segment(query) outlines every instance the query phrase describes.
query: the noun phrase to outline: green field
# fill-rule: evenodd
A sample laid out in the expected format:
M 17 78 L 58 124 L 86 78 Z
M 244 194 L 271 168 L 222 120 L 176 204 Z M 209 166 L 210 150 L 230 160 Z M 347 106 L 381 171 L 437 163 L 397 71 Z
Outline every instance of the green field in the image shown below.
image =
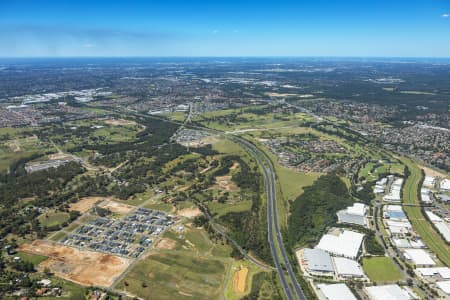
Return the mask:
M 156 200 L 155 202 L 151 202 L 144 205 L 145 209 L 146 208 L 163 211 L 168 213 L 172 212 L 174 208 L 172 204 L 168 203 L 161 202 L 160 200 Z
M 394 163 L 386 162 L 382 163 L 382 165 L 375 167 L 375 163 L 371 162 L 369 162 L 361 169 L 358 175 L 360 179 L 360 181 L 363 177 L 368 181 L 373 181 L 378 180 L 379 174 L 389 173 L 394 174 L 398 174 L 403 175 L 404 173 L 404 165 L 399 163 Z
M 62 225 L 61 224 L 68 221 L 69 219 L 69 214 L 64 212 L 51 212 L 49 213 L 43 214 L 43 215 L 39 217 L 39 221 L 42 226 L 50 227 Z
M 450 266 L 450 247 L 434 229 L 431 224 L 423 214 L 420 207 L 404 206 L 404 209 L 411 223 L 424 242 L 437 256 L 446 266 Z M 408 176 L 403 189 L 403 199 L 404 203 L 418 204 L 420 203 L 417 192 L 418 192 L 418 187 L 422 178 L 422 174 L 416 163 L 409 159 L 404 158 L 402 161 L 409 169 L 411 174 Z
M 196 228 L 186 225 L 183 231 L 169 230 L 164 233 L 163 237 L 173 243 L 171 249 L 162 249 L 154 251 L 149 257 L 138 262 L 120 283 L 117 288 L 131 293 L 144 299 L 218 299 L 223 291 L 226 274 L 231 262 L 230 254 L 231 250 L 230 246 L 212 242 L 204 229 Z
M 43 261 L 47 259 L 47 257 L 45 256 L 34 254 L 27 253 L 23 252 L 19 252 L 15 255 L 19 257 L 24 261 L 27 261 L 32 263 L 35 267 L 36 266 Z
M 62 287 L 63 293 L 61 297 L 39 297 L 40 300 L 55 300 L 59 299 L 78 300 L 82 300 L 86 299 L 86 289 L 83 287 L 69 281 L 64 280 L 56 277 L 51 277 L 50 279 L 54 285 Z
M 201 257 L 197 257 L 188 252 L 178 253 L 171 252 L 169 253 L 161 253 L 153 255 L 137 264 L 118 285 L 118 288 L 129 292 L 145 299 L 216 299 L 220 296 L 222 284 L 226 273 L 226 267 L 225 263 L 217 259 Z
M 219 217 L 231 212 L 239 212 L 246 211 L 251 209 L 252 201 L 250 200 L 246 200 L 235 203 L 225 203 L 213 202 L 209 202 L 206 204 L 211 213 L 216 217 Z
M 388 257 L 366 257 L 368 258 L 363 258 L 362 263 L 363 269 L 366 274 L 370 280 L 378 283 L 395 282 L 402 280 L 402 275 L 399 269 L 392 260 Z

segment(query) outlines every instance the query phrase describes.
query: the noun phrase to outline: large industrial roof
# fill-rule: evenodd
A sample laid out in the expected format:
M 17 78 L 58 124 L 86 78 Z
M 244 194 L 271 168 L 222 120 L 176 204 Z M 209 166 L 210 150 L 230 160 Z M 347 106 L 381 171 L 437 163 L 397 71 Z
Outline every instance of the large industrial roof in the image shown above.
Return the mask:
M 445 292 L 445 293 L 450 295 L 450 281 L 441 281 L 436 283 L 439 288 L 444 292 Z
M 333 260 L 336 267 L 336 271 L 339 275 L 348 276 L 362 277 L 364 276 L 364 272 L 362 270 L 360 265 L 354 260 L 346 258 L 340 257 L 333 257 Z
M 411 295 L 405 290 L 403 289 L 399 286 L 395 284 L 391 284 L 393 285 L 389 285 L 377 286 L 367 287 L 366 289 L 371 300 L 408 300 L 412 299 Z
M 417 268 L 416 270 L 423 276 L 432 276 L 439 275 L 443 278 L 446 279 L 450 279 L 450 268 L 446 267 L 433 267 L 431 268 Z
M 407 258 L 412 260 L 415 265 L 435 265 L 435 263 L 429 254 L 425 250 L 421 249 L 406 249 L 405 251 L 405 255 Z
M 319 243 L 316 247 L 317 248 L 324 250 L 330 253 L 338 256 L 342 256 L 350 258 L 356 258 L 358 254 L 364 235 L 360 233 L 348 230 L 344 230 L 344 231 L 337 235 L 331 234 L 325 234 L 321 239 Z
M 326 299 L 331 300 L 355 300 L 357 299 L 346 285 L 342 283 L 338 284 L 319 284 L 318 287 L 322 292 L 326 298 Z
M 318 272 L 334 272 L 334 268 L 329 254 L 323 250 L 319 249 L 308 249 L 308 248 L 304 250 L 304 254 L 303 255 L 306 262 L 308 266 L 308 270 Z

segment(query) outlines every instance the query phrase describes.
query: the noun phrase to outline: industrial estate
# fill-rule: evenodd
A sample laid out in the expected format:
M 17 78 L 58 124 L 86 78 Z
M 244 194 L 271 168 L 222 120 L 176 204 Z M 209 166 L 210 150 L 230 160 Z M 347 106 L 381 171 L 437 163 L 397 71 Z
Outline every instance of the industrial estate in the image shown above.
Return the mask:
M 0 294 L 2 299 L 263 299 L 377 300 L 450 299 L 450 165 L 449 64 L 412 61 L 275 59 L 150 59 L 105 60 L 89 58 L 62 62 L 0 62 L 0 235 L 1 241 Z

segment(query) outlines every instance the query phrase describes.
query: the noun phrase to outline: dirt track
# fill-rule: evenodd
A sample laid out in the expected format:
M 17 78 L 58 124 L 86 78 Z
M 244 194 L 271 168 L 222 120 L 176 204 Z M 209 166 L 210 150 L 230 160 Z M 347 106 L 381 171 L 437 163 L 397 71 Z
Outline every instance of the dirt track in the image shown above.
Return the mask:
M 94 286 L 109 287 L 120 274 L 126 270 L 130 263 L 130 260 L 121 257 L 90 251 L 79 250 L 71 247 L 65 246 L 47 241 L 40 240 L 36 240 L 32 243 L 23 245 L 20 250 L 25 252 L 47 256 L 50 258 L 39 264 L 38 269 L 41 271 L 47 268 L 57 276 L 85 286 Z

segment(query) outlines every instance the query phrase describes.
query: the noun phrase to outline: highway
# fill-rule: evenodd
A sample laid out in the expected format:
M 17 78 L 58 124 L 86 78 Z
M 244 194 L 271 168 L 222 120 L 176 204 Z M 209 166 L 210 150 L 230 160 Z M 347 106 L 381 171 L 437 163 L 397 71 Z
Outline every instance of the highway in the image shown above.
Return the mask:
M 229 135 L 217 130 L 190 124 L 189 127 L 195 129 L 207 131 L 216 134 L 221 135 L 232 140 L 240 145 L 255 159 L 262 170 L 265 179 L 267 206 L 268 240 L 271 252 L 281 284 L 287 299 L 292 300 L 296 299 L 303 300 L 307 300 L 293 270 L 284 246 L 278 221 L 276 186 L 275 172 L 269 157 L 254 145 L 248 141 L 235 135 Z M 162 118 L 157 116 L 145 115 L 135 112 L 133 112 L 137 115 L 148 117 L 152 117 L 164 121 L 177 124 L 185 127 L 187 122 L 179 122 Z M 281 255 L 281 259 L 277 252 L 277 247 Z M 294 287 L 289 284 L 288 279 Z M 287 274 L 285 272 L 286 268 Z
M 279 228 L 277 207 L 275 171 L 270 160 L 265 153 L 249 142 L 239 137 L 233 137 L 232 139 L 243 147 L 250 155 L 254 157 L 262 169 L 263 171 L 266 183 L 267 211 L 268 233 L 268 240 L 277 271 L 280 280 L 287 299 L 294 299 L 307 300 L 298 282 L 283 244 L 280 228 Z M 284 273 L 283 264 L 287 271 L 287 275 L 293 286 L 293 291 Z M 281 261 L 275 249 L 279 248 L 282 260 Z M 274 240 L 274 235 L 277 238 Z

